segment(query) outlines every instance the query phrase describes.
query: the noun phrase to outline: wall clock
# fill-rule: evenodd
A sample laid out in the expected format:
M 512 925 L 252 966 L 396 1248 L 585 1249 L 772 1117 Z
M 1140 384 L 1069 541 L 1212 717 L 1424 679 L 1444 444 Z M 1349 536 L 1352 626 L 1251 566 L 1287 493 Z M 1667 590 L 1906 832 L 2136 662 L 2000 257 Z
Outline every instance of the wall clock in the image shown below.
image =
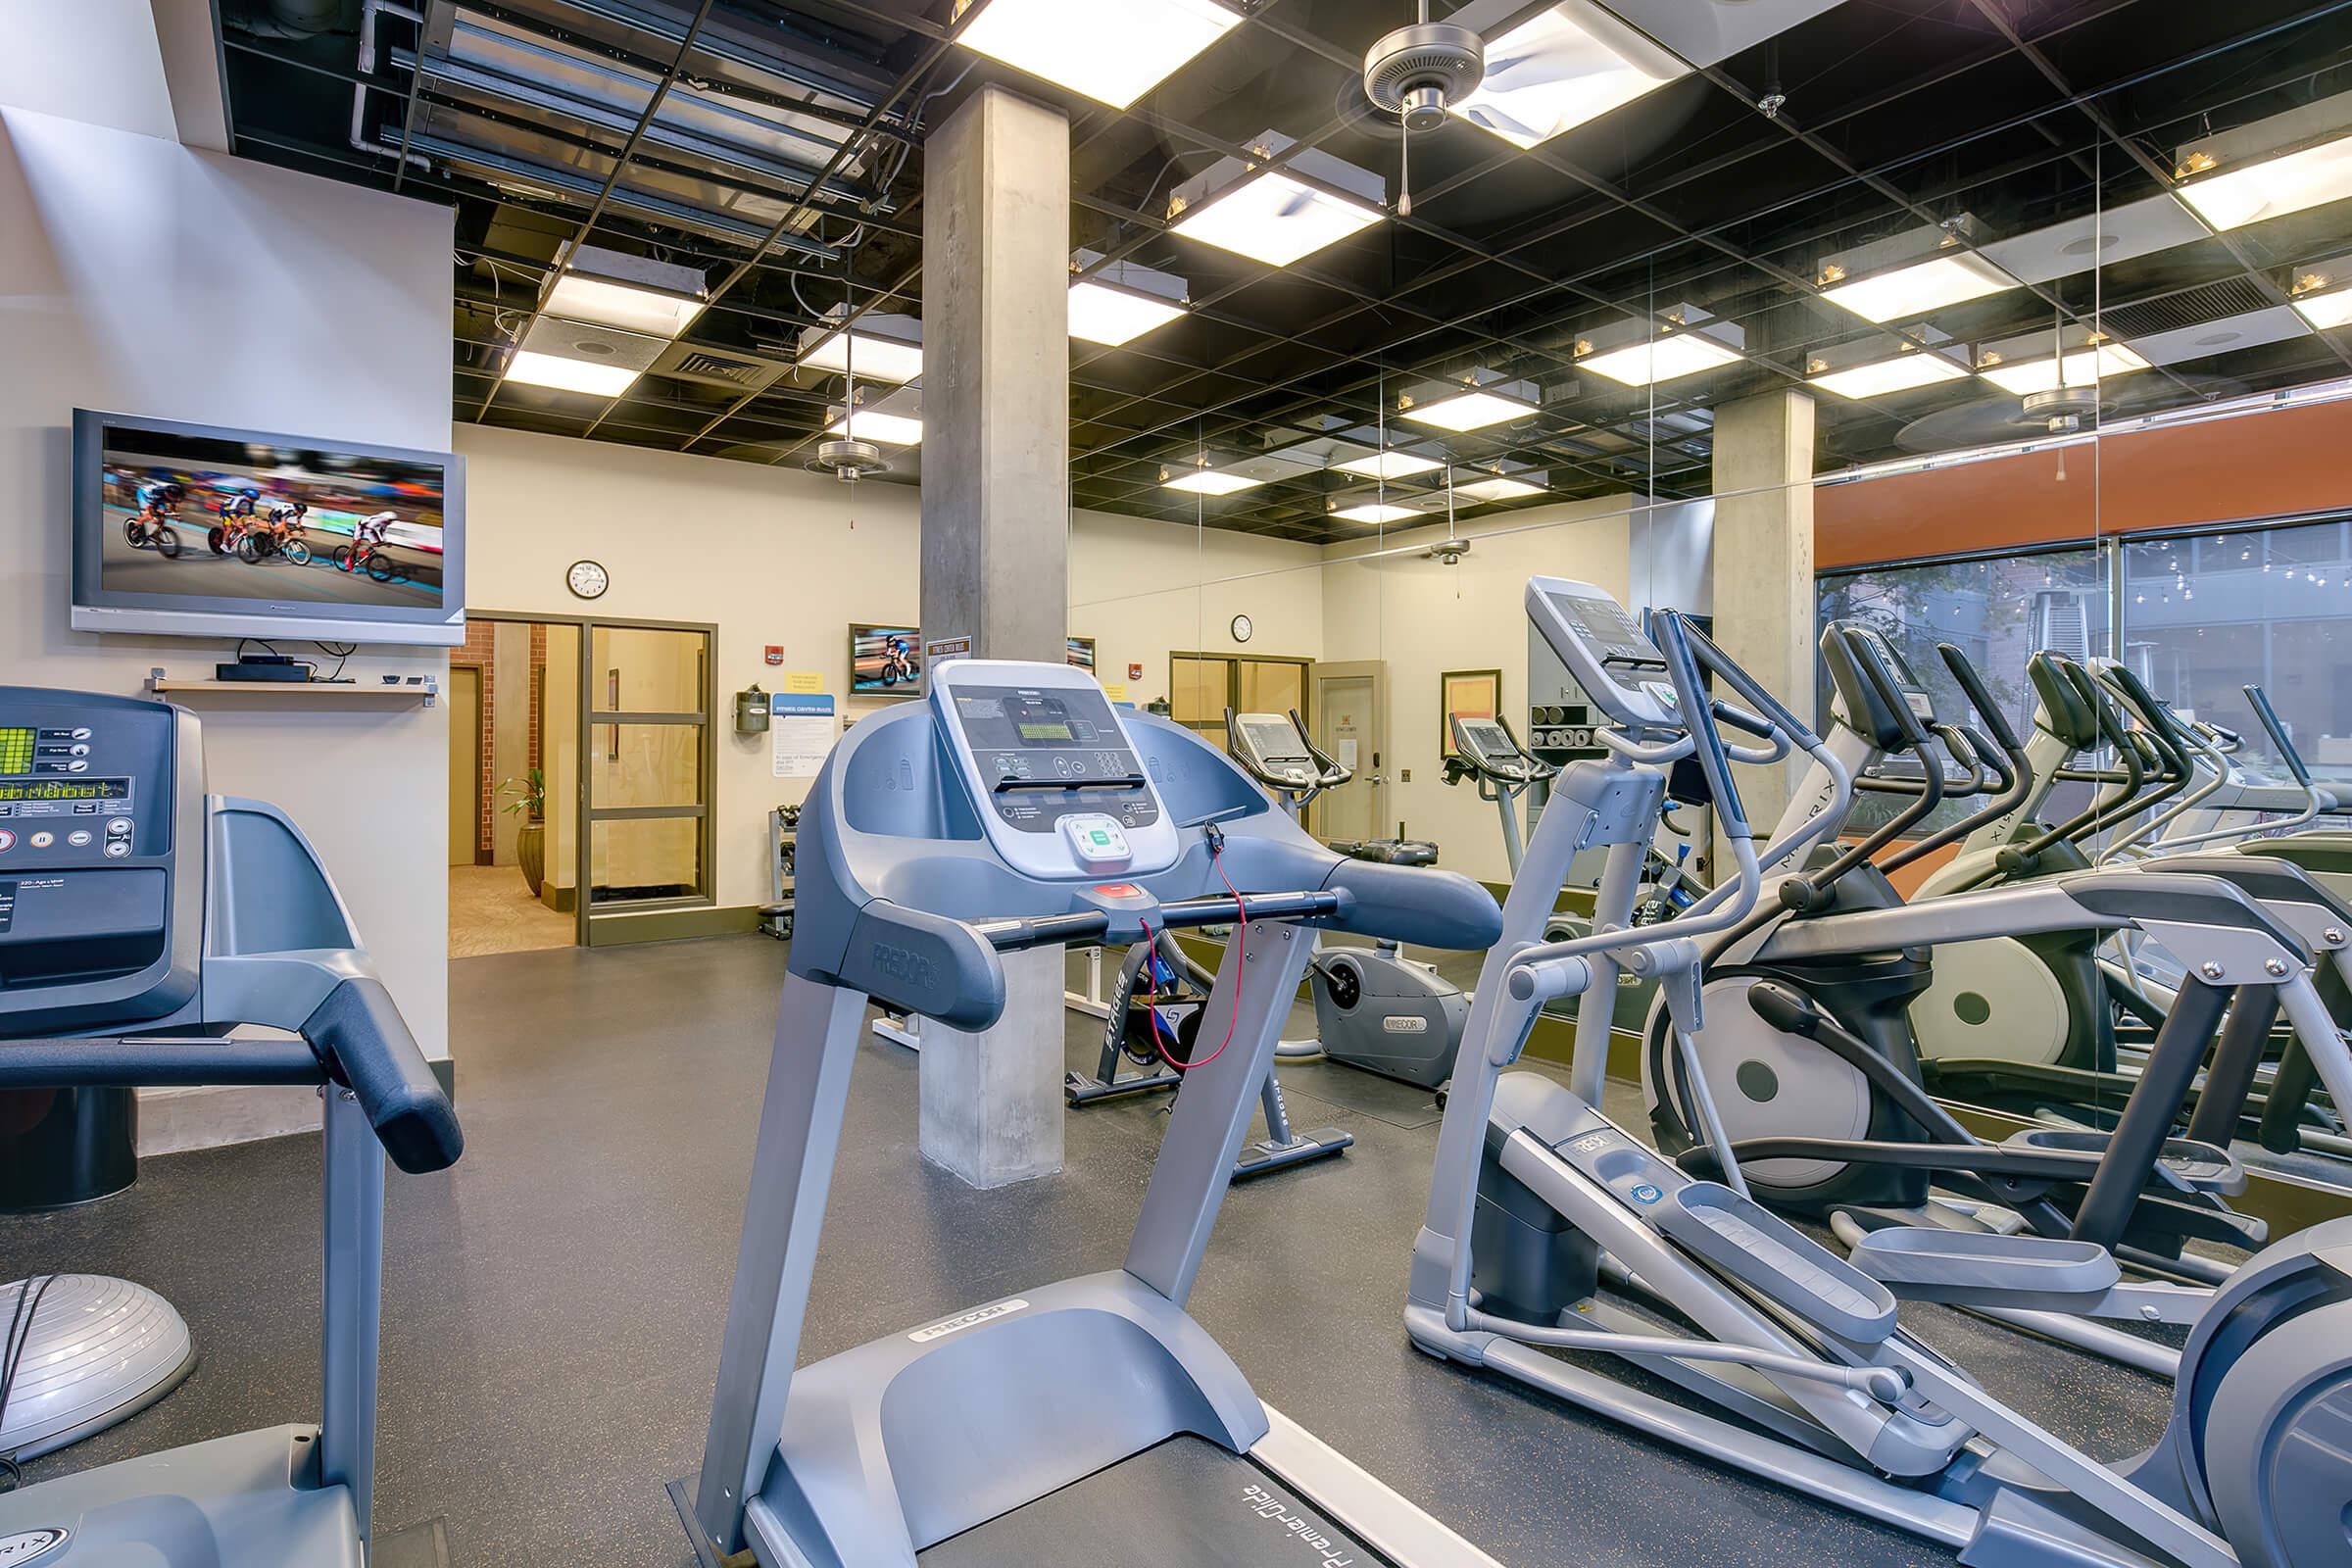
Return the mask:
M 602 564 L 592 560 L 582 560 L 572 564 L 566 573 L 566 585 L 576 597 L 592 601 L 602 596 L 610 586 L 610 574 Z
M 1253 624 L 1248 613 L 1234 615 L 1229 628 L 1232 639 L 1238 643 L 1248 643 L 1253 632 Z

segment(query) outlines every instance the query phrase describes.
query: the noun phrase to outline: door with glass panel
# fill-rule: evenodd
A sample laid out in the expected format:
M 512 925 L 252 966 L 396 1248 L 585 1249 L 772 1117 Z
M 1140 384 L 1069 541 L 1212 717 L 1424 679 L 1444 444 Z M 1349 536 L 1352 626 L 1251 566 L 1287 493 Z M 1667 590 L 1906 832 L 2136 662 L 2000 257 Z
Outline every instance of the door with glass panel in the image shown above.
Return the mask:
M 580 771 L 586 831 L 579 845 L 584 940 L 593 943 L 595 922 L 677 906 L 708 905 L 712 895 L 710 857 L 712 682 L 710 629 L 691 625 L 591 622 L 586 627 L 583 679 L 586 708 Z

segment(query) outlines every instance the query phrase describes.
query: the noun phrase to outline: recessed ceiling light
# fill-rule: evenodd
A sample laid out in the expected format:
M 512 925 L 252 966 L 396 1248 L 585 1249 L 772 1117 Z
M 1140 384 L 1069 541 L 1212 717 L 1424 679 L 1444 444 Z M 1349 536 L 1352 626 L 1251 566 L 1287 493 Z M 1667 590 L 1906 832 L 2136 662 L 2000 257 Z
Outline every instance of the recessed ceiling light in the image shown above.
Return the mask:
M 1155 297 L 1082 279 L 1070 287 L 1068 303 L 1068 328 L 1070 336 L 1107 346 L 1119 346 L 1185 315 L 1184 307 Z
M 1544 493 L 1541 487 L 1508 477 L 1494 477 L 1455 486 L 1455 494 L 1483 502 L 1496 502 L 1525 498 Z
M 1224 496 L 1257 486 L 1263 481 L 1235 473 L 1213 469 L 1195 469 L 1162 481 L 1163 487 L 1212 496 Z
M 799 357 L 801 366 L 847 374 L 853 369 L 858 377 L 873 381 L 902 383 L 917 379 L 923 370 L 921 346 L 895 338 L 855 330 L 831 332 Z
M 1915 316 L 2019 286 L 2014 279 L 1978 254 L 1965 252 L 1931 259 L 1822 290 L 1822 298 L 1875 322 Z
M 2131 349 L 2117 343 L 2068 352 L 2063 359 L 2064 385 L 2074 387 L 2093 385 L 2103 377 L 2149 368 L 2147 361 Z M 1981 368 L 1979 373 L 2014 395 L 2023 396 L 2055 390 L 2060 383 L 2060 361 L 2056 357 Z
M 513 354 L 506 371 L 508 381 L 608 398 L 615 397 L 630 388 L 643 371 L 627 366 L 597 363 L 534 351 L 518 350 Z
M 2252 222 L 2297 212 L 2352 196 L 2352 136 L 2344 136 L 2281 156 L 2235 168 L 2228 168 L 2178 186 L 2175 193 L 2217 230 L 2230 230 Z
M 1379 222 L 1384 215 L 1369 206 L 1317 189 L 1275 169 L 1262 172 L 1184 214 L 1173 225 L 1172 232 L 1282 268 Z
M 2298 299 L 2293 303 L 2297 313 L 2316 329 L 2329 329 L 2352 322 L 2352 286 L 2322 293 L 2316 293 Z
M 675 338 L 705 307 L 702 299 L 597 278 L 568 270 L 561 276 L 544 305 L 547 314 L 655 336 Z
M 1852 400 L 1876 397 L 1967 377 L 1969 370 L 1937 353 L 1912 352 L 1811 376 L 1806 384 Z
M 1476 90 L 1451 107 L 1451 112 L 1520 147 L 1529 148 L 1611 111 L 1688 73 L 1685 64 L 1590 0 L 1565 0 L 1491 41 L 1486 46 L 1486 74 Z
M 1240 16 L 1211 0 L 986 0 L 982 13 L 960 36 L 962 45 L 1122 111 L 1239 24 Z
M 1400 413 L 1402 418 L 1459 432 L 1465 432 L 1529 416 L 1539 412 L 1535 406 L 1481 390 L 1466 390 L 1459 395 L 1426 403 Z
M 1398 451 L 1391 450 L 1332 466 L 1339 470 L 1371 478 L 1394 479 L 1430 471 L 1443 466 L 1439 461 Z
M 837 418 L 827 426 L 827 433 L 902 446 L 919 445 L 922 433 L 921 419 L 880 412 L 872 409 L 859 409 L 847 418 Z
M 1368 524 L 1378 524 L 1423 515 L 1411 509 L 1387 504 L 1367 503 L 1334 511 L 1331 515 L 1347 520 Z
M 1676 332 L 1619 348 L 1589 355 L 1576 361 L 1577 366 L 1628 385 L 1637 387 L 1669 380 L 1740 361 L 1739 351 L 1699 332 Z

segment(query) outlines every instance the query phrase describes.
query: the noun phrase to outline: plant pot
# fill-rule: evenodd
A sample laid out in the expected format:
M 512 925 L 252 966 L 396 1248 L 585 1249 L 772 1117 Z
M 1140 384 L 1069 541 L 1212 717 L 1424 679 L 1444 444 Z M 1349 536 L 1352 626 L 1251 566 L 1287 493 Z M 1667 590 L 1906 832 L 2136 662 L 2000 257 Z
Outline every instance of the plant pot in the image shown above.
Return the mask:
M 541 895 L 545 871 L 544 823 L 526 823 L 518 829 L 515 842 L 517 863 L 533 897 L 537 899 Z

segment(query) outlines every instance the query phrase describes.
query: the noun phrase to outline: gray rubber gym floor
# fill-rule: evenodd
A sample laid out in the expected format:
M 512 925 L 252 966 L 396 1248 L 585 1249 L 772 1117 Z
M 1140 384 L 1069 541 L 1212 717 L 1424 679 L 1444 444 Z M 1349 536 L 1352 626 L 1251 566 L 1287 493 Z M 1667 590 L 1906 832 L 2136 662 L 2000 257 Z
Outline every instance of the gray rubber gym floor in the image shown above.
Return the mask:
M 449 1174 L 392 1180 L 377 1517 L 383 1530 L 437 1522 L 455 1565 L 681 1565 L 691 1563 L 662 1485 L 694 1467 L 703 1436 L 784 950 L 749 937 L 649 947 L 507 955 L 454 962 L 451 1010 L 467 1154 Z M 1951 1560 L 1931 1546 L 1639 1439 L 1498 1381 L 1427 1359 L 1408 1348 L 1399 1322 L 1408 1250 L 1421 1217 L 1438 1122 L 1427 1096 L 1340 1068 L 1304 1065 L 1285 1071 L 1296 1121 L 1353 1130 L 1350 1152 L 1233 1191 L 1193 1304 L 1269 1399 L 1516 1568 L 1561 1565 L 1926 1565 Z M 315 1416 L 318 1202 L 314 1137 L 149 1160 L 132 1192 L 76 1213 L 0 1220 L 0 1279 L 54 1269 L 122 1274 L 162 1290 L 191 1321 L 203 1358 L 184 1387 L 125 1426 L 29 1466 L 31 1478 L 230 1431 Z M 917 1158 L 914 1059 L 870 1040 L 856 1078 L 803 1355 L 810 1359 L 1032 1283 L 1116 1264 L 1162 1123 L 1152 1102 L 1115 1102 L 1069 1114 L 1064 1173 L 1006 1191 L 973 1193 Z M 2121 1455 L 2150 1441 L 2169 1394 L 2148 1380 L 1940 1313 L 1930 1327 L 1997 1393 L 2099 1455 Z M 1071 1064 L 1093 1066 L 1097 1023 L 1071 1015 Z

